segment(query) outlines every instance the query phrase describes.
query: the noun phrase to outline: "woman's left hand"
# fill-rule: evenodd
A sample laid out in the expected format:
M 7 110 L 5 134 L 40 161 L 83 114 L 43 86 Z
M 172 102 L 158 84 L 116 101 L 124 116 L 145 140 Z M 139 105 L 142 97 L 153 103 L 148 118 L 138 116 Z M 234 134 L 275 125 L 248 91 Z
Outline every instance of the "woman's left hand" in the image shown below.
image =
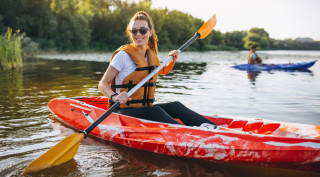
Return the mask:
M 179 54 L 177 50 L 173 50 L 169 52 L 168 56 L 173 56 L 173 59 L 176 60 L 177 60 L 178 56 L 178 54 Z

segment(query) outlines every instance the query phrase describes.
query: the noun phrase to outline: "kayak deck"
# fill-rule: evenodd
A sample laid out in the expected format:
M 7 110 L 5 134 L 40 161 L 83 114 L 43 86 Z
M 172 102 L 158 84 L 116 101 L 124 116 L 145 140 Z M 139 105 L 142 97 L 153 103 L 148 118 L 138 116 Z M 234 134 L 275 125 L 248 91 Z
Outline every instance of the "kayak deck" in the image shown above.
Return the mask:
M 320 167 L 320 126 L 281 122 L 259 119 L 244 119 L 216 116 L 204 116 L 219 125 L 218 129 L 202 127 L 195 127 L 162 123 L 139 119 L 119 114 L 113 113 L 98 125 L 90 134 L 97 137 L 127 146 L 162 154 L 217 161 L 253 165 L 290 168 L 319 171 Z M 59 120 L 75 129 L 82 130 L 86 128 L 101 115 L 106 111 L 108 98 L 102 97 L 78 97 L 70 99 L 53 99 L 48 104 L 49 109 L 56 115 Z

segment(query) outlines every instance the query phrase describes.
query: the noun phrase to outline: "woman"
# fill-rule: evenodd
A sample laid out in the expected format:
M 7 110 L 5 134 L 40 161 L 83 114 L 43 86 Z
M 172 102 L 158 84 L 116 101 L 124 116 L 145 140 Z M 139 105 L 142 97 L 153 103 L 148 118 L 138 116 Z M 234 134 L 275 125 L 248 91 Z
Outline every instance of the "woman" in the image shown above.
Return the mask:
M 127 27 L 126 32 L 132 43 L 122 46 L 113 53 L 109 66 L 101 80 L 98 87 L 103 94 L 109 98 L 111 104 L 120 101 L 121 105 L 117 112 L 118 113 L 139 118 L 161 122 L 176 124 L 181 124 L 173 118 L 179 118 L 185 125 L 198 126 L 204 123 L 215 124 L 181 104 L 182 103 L 176 102 L 153 105 L 157 77 L 156 73 L 148 82 L 129 97 L 130 96 L 126 93 L 142 80 L 160 64 L 157 54 L 158 50 L 157 45 L 157 36 L 151 19 L 147 13 L 143 11 L 138 11 L 131 19 Z M 166 74 L 170 72 L 177 60 L 178 52 L 176 50 L 169 52 L 169 56 L 173 56 L 173 60 L 164 67 L 163 69 L 159 71 L 159 74 Z

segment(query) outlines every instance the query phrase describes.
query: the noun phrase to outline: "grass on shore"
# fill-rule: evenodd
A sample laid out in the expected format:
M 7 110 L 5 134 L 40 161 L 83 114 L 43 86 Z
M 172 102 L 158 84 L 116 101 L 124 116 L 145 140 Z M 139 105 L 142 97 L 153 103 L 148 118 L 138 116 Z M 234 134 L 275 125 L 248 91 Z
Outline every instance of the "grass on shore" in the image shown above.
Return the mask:
M 0 35 L 0 70 L 5 70 L 3 71 L 9 70 L 18 69 L 22 68 L 23 64 L 22 58 L 21 55 L 21 42 L 18 30 L 16 33 L 12 34 L 12 29 L 8 27 L 8 31 L 4 34 Z

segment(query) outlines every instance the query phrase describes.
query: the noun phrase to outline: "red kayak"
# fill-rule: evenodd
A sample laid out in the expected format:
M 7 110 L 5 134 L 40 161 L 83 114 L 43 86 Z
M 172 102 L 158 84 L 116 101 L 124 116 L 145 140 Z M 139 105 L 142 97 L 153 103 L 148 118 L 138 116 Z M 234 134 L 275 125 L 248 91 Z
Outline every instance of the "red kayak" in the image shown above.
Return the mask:
M 204 116 L 218 125 L 218 128 L 204 125 L 196 127 L 155 122 L 136 118 L 114 113 L 113 113 L 91 131 L 90 135 L 106 140 L 127 146 L 156 153 L 169 155 L 231 163 L 262 166 L 269 167 L 290 168 L 304 170 L 320 171 L 320 126 L 316 125 L 310 125 L 248 118 L 244 119 L 216 116 Z M 107 109 L 108 98 L 104 97 L 96 97 L 57 98 L 52 100 L 48 103 L 49 110 L 55 114 L 60 121 L 75 129 L 82 131 L 103 114 Z

